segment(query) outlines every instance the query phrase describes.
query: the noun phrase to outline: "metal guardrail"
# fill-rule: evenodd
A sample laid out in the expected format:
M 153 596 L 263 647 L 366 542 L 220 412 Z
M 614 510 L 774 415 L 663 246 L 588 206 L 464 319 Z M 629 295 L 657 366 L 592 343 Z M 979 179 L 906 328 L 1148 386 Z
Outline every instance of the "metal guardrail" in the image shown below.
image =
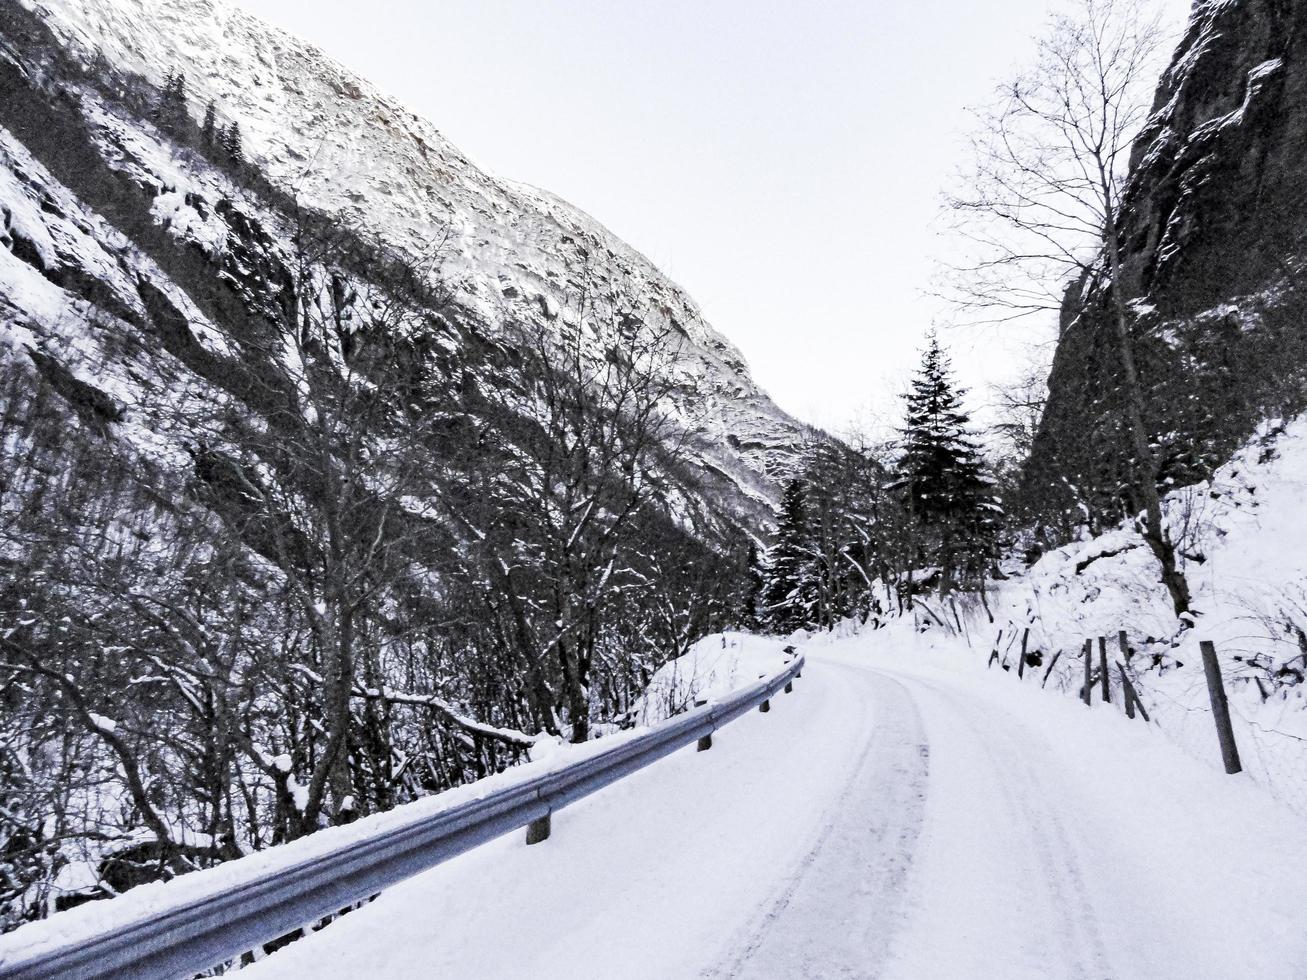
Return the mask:
M 70 935 L 56 948 L 39 948 L 0 962 L 0 979 L 122 977 L 135 979 L 189 977 L 237 957 L 245 952 L 374 895 L 433 866 L 523 826 L 535 824 L 547 837 L 550 814 L 713 732 L 756 707 L 766 710 L 773 694 L 791 689 L 805 662 L 799 655 L 774 676 L 762 679 L 719 702 L 698 707 L 612 749 L 434 815 L 339 848 L 167 910 L 151 912 L 98 934 Z

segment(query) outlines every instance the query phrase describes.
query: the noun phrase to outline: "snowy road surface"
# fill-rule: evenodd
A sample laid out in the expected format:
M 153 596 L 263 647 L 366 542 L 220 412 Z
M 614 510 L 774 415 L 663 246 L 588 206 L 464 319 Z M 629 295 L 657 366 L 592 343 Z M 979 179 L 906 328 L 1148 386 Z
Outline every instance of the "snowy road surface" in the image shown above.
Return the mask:
M 1307 826 L 1244 779 L 1227 777 L 1184 756 L 1147 727 L 1055 695 L 1019 689 L 1010 675 L 980 672 L 970 663 L 879 651 L 872 635 L 805 649 L 809 664 L 794 693 L 720 731 L 710 753 L 681 752 L 555 815 L 552 840 L 528 849 L 516 833 L 395 887 L 368 906 L 256 964 L 250 977 L 655 978 L 895 977 L 900 978 L 1307 978 L 1307 850 L 1301 846 Z

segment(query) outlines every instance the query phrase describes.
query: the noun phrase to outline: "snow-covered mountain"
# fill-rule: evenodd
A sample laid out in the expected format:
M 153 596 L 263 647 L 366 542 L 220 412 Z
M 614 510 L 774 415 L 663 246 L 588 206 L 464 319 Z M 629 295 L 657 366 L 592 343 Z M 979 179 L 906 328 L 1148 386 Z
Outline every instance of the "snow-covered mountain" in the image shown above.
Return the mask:
M 598 288 L 612 308 L 628 312 L 641 329 L 668 330 L 682 339 L 674 367 L 676 410 L 692 434 L 690 460 L 710 506 L 755 527 L 776 497 L 776 477 L 788 471 L 807 432 L 756 386 L 739 351 L 703 320 L 693 300 L 639 253 L 578 209 L 541 190 L 486 174 L 425 121 L 307 44 L 263 23 L 228 0 L 25 0 L 11 10 L 0 61 L 22 77 L 53 84 L 77 103 L 95 153 L 109 174 L 134 186 L 157 227 L 215 262 L 245 290 L 247 304 L 260 289 L 257 256 L 285 253 L 288 220 L 203 157 L 175 146 L 141 111 L 171 72 L 184 73 L 188 111 L 196 124 L 212 102 L 219 127 L 238 122 L 247 160 L 293 206 L 330 216 L 356 234 L 377 238 L 416 261 L 436 255 L 442 278 L 454 284 L 465 325 L 489 334 L 504 317 L 574 330 Z M 109 316 L 126 332 L 162 318 L 215 357 L 235 347 L 220 312 L 221 296 L 205 302 L 185 273 L 139 241 L 157 234 L 107 200 L 50 172 L 17 132 L 19 106 L 0 107 L 0 204 L 4 211 L 4 249 L 0 249 L 0 300 L 8 342 L 45 350 L 49 367 L 100 389 L 133 424 L 134 382 L 106 351 L 73 353 L 94 343 L 69 326 L 72 311 Z M 80 180 L 87 168 L 67 159 Z

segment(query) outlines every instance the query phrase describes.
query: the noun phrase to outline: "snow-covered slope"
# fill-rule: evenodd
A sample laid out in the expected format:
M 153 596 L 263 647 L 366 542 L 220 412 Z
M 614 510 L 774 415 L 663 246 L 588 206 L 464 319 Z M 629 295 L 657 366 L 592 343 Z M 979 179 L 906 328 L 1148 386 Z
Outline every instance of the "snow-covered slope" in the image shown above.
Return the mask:
M 603 289 L 616 309 L 628 309 L 651 329 L 668 328 L 687 338 L 676 367 L 680 410 L 695 433 L 702 470 L 733 485 L 742 503 L 753 507 L 774 497 L 774 476 L 788 468 L 804 431 L 756 386 L 738 350 L 704 321 L 692 299 L 641 255 L 583 212 L 543 191 L 493 177 L 475 166 L 435 128 L 310 46 L 267 25 L 227 0 L 53 0 L 39 5 L 23 0 L 86 64 L 98 58 L 159 85 L 169 70 L 184 71 L 191 113 L 197 119 L 212 100 L 220 122 L 239 122 L 247 154 L 277 187 L 293 191 L 301 204 L 339 217 L 344 225 L 374 234 L 415 257 L 437 253 L 444 274 L 460 284 L 460 301 L 489 322 L 507 307 L 517 319 L 576 321 L 595 288 Z M 204 223 L 182 205 L 179 215 L 203 241 Z
M 1205 640 L 1214 642 L 1227 688 L 1244 767 L 1284 801 L 1307 814 L 1307 526 L 1307 418 L 1268 422 L 1211 480 L 1170 493 L 1164 507 L 1193 595 L 1193 625 L 1183 629 L 1160 582 L 1155 561 L 1131 522 L 1049 552 L 1027 570 L 1012 562 L 1010 579 L 995 584 L 984 610 L 977 601 L 958 602 L 959 618 L 932 598 L 914 621 L 890 621 L 889 631 L 901 645 L 917 645 L 913 629 L 923 629 L 940 646 L 970 645 L 971 651 L 1015 674 L 1023 637 L 1035 660 L 1026 667 L 1024 682 L 1078 696 L 1085 675 L 1081 649 L 1086 639 L 1095 639 L 1094 671 L 1099 664 L 1098 637 L 1106 637 L 1116 703 L 1121 701 L 1118 665 L 1125 666 L 1156 724 L 1212 767 L 1221 765 L 1199 644 Z M 1118 651 L 1118 633 L 1126 633 L 1129 657 Z

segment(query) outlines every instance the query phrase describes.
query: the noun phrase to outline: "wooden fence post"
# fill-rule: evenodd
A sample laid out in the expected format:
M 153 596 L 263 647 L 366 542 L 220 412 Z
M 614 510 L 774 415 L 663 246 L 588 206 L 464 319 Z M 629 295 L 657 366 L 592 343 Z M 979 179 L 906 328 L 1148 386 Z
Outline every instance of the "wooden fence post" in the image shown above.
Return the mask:
M 1062 651 L 1059 649 L 1052 658 L 1041 682 L 1041 688 L 1045 687 L 1055 665 L 1061 655 Z
M 1020 652 L 1020 658 L 1018 666 L 1018 679 L 1023 681 L 1025 663 L 1027 654 L 1027 645 L 1030 628 L 1025 628 L 1022 636 Z
M 1092 690 L 1092 639 L 1086 639 L 1083 650 L 1085 663 L 1084 674 L 1084 685 L 1082 693 L 1082 699 L 1087 706 L 1091 706 Z
M 1123 664 L 1118 663 L 1118 670 L 1120 678 L 1125 711 L 1128 719 L 1134 719 L 1135 715 L 1134 702 L 1134 696 Z
M 1100 666 L 1102 697 L 1104 704 L 1111 704 L 1110 677 L 1106 652 L 1106 638 L 1100 635 L 1099 640 Z
M 1129 648 L 1126 630 L 1120 630 L 1118 633 L 1118 643 L 1121 654 L 1127 663 L 1131 659 L 1132 653 Z
M 1225 770 L 1229 774 L 1240 773 L 1242 769 L 1235 740 L 1222 676 L 1214 645 L 1211 641 L 1201 641 L 1200 644 L 1215 724 L 1221 749 Z
M 1122 667 L 1121 678 L 1129 699 L 1147 724 L 1151 721 L 1145 706 L 1134 687 L 1127 674 Z

